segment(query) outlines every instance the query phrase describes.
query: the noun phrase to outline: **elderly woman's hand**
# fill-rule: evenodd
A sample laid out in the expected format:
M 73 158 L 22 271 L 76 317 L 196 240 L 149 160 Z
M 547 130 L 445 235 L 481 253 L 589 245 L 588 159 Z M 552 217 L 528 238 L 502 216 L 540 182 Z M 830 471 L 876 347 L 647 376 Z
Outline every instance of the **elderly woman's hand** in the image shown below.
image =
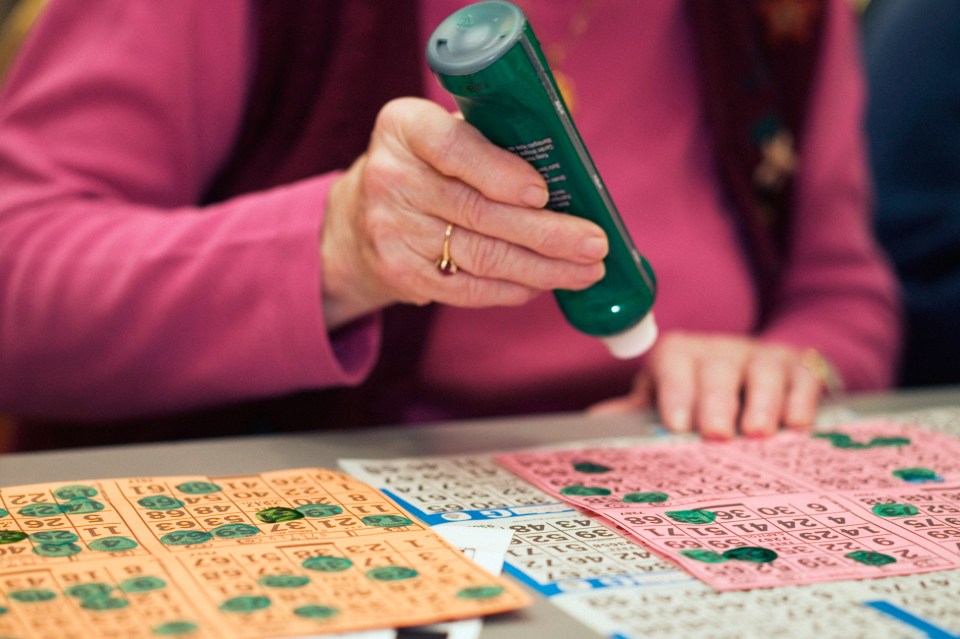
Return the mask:
M 603 277 L 607 242 L 601 227 L 577 217 L 543 210 L 549 195 L 543 178 L 530 164 L 489 142 L 471 126 L 430 101 L 406 97 L 387 104 L 380 113 L 367 151 L 332 185 L 321 238 L 321 278 L 327 324 L 330 329 L 396 301 L 418 304 L 438 302 L 465 307 L 522 304 L 544 289 L 583 289 Z M 453 276 L 446 276 L 436 264 L 446 248 L 458 269 Z

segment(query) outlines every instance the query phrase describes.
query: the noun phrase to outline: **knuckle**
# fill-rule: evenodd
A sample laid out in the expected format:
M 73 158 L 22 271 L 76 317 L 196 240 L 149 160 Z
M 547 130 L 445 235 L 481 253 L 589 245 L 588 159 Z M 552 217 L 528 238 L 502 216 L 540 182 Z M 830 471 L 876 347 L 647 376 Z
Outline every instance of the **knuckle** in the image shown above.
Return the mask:
M 484 211 L 486 207 L 486 201 L 483 195 L 478 191 L 464 185 L 457 193 L 455 207 L 459 214 L 461 226 L 471 229 L 476 229 L 481 228 L 482 220 L 484 216 Z
M 503 272 L 509 255 L 509 246 L 507 243 L 489 238 L 482 238 L 474 244 L 472 254 L 472 260 L 474 269 L 478 275 L 485 275 L 489 276 Z

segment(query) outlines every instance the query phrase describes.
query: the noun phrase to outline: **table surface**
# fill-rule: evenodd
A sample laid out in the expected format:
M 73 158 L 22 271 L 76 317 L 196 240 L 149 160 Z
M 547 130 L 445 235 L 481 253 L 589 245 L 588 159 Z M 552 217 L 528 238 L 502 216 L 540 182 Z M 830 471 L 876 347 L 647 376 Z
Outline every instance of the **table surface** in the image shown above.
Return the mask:
M 586 416 L 579 413 L 393 427 L 377 427 L 344 431 L 203 440 L 0 455 L 0 486 L 71 480 L 187 474 L 214 475 L 247 473 L 315 466 L 336 468 L 338 458 L 386 459 L 413 456 L 470 454 L 519 449 L 567 441 L 652 434 L 656 427 L 656 415 L 648 412 L 613 416 Z M 589 637 L 598 635 L 537 596 L 533 607 L 486 621 L 482 637 L 491 639 L 515 637 L 522 633 L 525 639 Z M 960 387 L 941 388 L 858 395 L 827 403 L 828 407 L 850 409 L 864 415 L 960 405 Z

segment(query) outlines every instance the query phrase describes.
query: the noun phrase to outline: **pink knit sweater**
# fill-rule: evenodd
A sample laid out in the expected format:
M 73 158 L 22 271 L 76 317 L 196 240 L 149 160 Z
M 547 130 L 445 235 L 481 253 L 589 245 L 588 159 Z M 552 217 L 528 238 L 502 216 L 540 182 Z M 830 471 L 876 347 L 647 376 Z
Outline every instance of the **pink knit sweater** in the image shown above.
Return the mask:
M 29 40 L 0 97 L 0 411 L 51 417 L 108 418 L 188 408 L 320 387 L 361 383 L 378 355 L 380 318 L 374 316 L 332 336 L 325 331 L 318 279 L 318 241 L 331 174 L 200 209 L 195 203 L 229 151 L 240 120 L 254 53 L 249 7 L 243 2 L 88 0 L 52 3 Z M 818 348 L 832 359 L 853 391 L 889 385 L 899 344 L 898 305 L 893 280 L 869 233 L 868 187 L 860 125 L 862 90 L 853 23 L 845 2 L 833 2 L 798 175 L 793 247 L 787 275 L 768 325 L 759 326 L 755 286 L 716 177 L 694 78 L 691 44 L 678 2 L 611 1 L 595 12 L 585 33 L 570 43 L 563 71 L 576 80 L 578 125 L 640 251 L 651 260 L 661 285 L 656 312 L 661 329 L 754 333 L 764 339 Z M 617 362 L 595 340 L 578 334 L 565 323 L 548 294 L 521 308 L 476 310 L 440 308 L 419 369 L 422 394 L 411 401 L 410 420 L 581 406 L 626 389 L 642 361 Z M 523 3 L 542 42 L 565 40 L 569 21 L 557 0 Z M 421 20 L 425 34 L 461 2 L 426 0 Z M 431 98 L 451 104 L 431 80 Z

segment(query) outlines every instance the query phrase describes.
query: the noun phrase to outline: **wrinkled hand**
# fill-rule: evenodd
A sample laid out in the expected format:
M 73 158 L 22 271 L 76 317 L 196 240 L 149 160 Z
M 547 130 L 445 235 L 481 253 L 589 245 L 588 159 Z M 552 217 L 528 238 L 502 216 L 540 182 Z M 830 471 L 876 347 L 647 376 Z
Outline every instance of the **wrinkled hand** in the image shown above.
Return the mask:
M 368 149 L 331 187 L 321 242 L 321 278 L 327 324 L 330 329 L 395 302 L 422 304 L 438 302 L 465 307 L 523 304 L 541 291 L 558 288 L 582 289 L 601 279 L 608 240 L 600 227 L 584 219 L 544 210 L 549 193 L 541 175 L 523 160 L 487 141 L 476 129 L 430 101 L 407 97 L 387 104 L 380 112 Z M 460 270 L 453 276 L 444 276 L 437 267 L 448 222 L 456 225 L 450 237 L 450 253 Z
M 801 352 L 789 346 L 765 343 L 754 339 L 736 336 L 674 332 L 662 337 L 649 353 L 645 367 L 639 374 L 629 395 L 609 400 L 592 407 L 591 412 L 622 412 L 656 406 L 665 426 L 673 432 L 699 431 L 704 438 L 727 439 L 739 432 L 747 436 L 764 436 L 772 434 L 781 426 L 793 429 L 806 429 L 813 423 L 824 383 L 802 363 Z

